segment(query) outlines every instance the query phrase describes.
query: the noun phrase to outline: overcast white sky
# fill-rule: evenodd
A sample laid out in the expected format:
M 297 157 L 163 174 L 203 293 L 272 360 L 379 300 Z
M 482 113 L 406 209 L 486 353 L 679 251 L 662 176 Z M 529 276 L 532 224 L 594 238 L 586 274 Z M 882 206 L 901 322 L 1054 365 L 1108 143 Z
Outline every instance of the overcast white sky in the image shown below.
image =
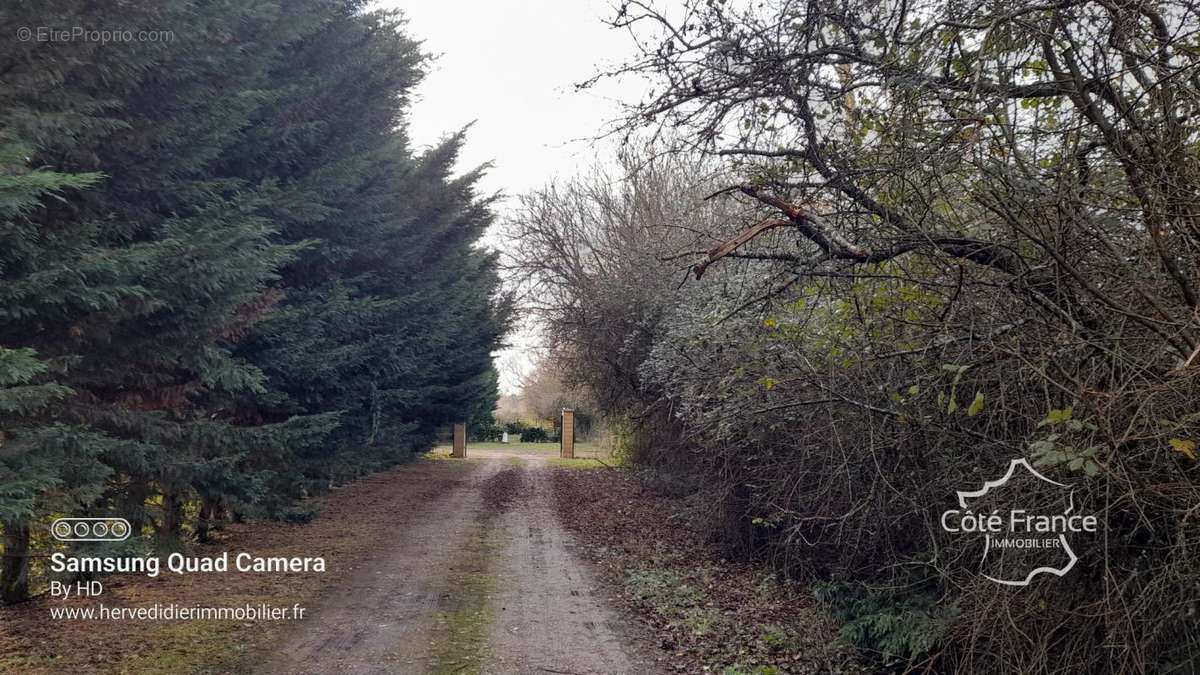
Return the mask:
M 614 15 L 610 0 L 471 0 L 452 2 L 429 0 L 386 0 L 382 5 L 401 9 L 408 16 L 410 34 L 423 41 L 426 52 L 438 55 L 431 72 L 419 88 L 411 112 L 410 131 L 417 146 L 436 143 L 444 135 L 474 121 L 462 159 L 466 167 L 492 160 L 496 166 L 482 185 L 485 190 L 516 194 L 541 185 L 555 175 L 568 174 L 595 154 L 588 139 L 620 112 L 615 97 L 638 93 L 619 90 L 615 83 L 603 82 L 597 90 L 576 92 L 574 86 L 603 68 L 621 63 L 633 48 L 627 33 L 608 28 L 601 21 Z
M 438 56 L 426 80 L 420 85 L 410 116 L 410 133 L 417 147 L 434 144 L 448 134 L 472 122 L 461 161 L 463 169 L 491 161 L 495 166 L 481 184 L 484 193 L 501 192 L 513 196 L 576 172 L 594 158 L 608 154 L 604 144 L 596 145 L 589 141 L 620 112 L 618 97 L 635 98 L 641 93 L 624 82 L 603 81 L 594 89 L 578 92 L 574 86 L 603 69 L 624 62 L 634 47 L 627 33 L 608 28 L 601 21 L 614 15 L 611 0 L 383 0 L 379 6 L 399 8 L 407 15 L 409 34 L 423 41 L 425 51 Z M 503 390 L 513 392 L 521 373 L 530 369 L 533 338 L 527 331 L 515 336 L 515 346 L 499 356 Z

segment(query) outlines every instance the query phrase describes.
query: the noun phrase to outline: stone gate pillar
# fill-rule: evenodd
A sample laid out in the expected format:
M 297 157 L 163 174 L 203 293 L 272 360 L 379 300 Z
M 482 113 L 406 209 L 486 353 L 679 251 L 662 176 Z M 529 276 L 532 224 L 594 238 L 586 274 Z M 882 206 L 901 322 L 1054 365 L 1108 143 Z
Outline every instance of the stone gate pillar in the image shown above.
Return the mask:
M 466 446 L 466 432 L 465 423 L 455 423 L 453 429 L 453 440 L 452 457 L 465 458 Z
M 574 429 L 573 410 L 564 408 L 562 412 L 560 440 L 560 456 L 563 458 L 574 458 Z

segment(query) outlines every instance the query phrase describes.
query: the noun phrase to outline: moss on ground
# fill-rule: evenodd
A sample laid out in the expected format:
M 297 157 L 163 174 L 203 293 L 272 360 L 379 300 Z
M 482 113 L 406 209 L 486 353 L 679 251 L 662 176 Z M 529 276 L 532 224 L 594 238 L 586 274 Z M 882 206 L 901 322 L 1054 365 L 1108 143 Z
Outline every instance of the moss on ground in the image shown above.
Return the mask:
M 496 615 L 495 598 L 500 586 L 500 580 L 495 570 L 501 551 L 507 543 L 507 532 L 502 528 L 482 523 L 472 532 L 450 561 L 441 589 L 444 607 L 434 617 L 426 643 L 426 659 L 431 675 L 476 675 L 482 672 L 487 661 L 489 640 Z
M 162 641 L 156 648 L 131 658 L 128 664 L 129 672 L 165 675 L 175 673 L 215 673 L 242 672 L 254 663 L 259 661 L 262 655 L 258 647 L 243 643 L 238 638 L 238 634 L 246 630 L 241 624 L 235 622 L 215 621 L 193 621 L 172 623 L 157 631 L 155 638 Z

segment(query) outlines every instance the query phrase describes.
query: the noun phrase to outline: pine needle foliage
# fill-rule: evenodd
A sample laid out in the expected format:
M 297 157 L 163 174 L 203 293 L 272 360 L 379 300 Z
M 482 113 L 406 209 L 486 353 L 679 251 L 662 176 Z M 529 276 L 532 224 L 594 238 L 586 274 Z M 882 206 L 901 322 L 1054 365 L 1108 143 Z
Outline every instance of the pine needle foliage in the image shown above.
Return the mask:
M 0 48 L 0 524 L 5 534 L 0 594 L 6 603 L 27 598 L 32 584 L 25 555 L 54 515 L 121 515 L 169 548 L 189 537 L 207 538 L 226 519 L 257 514 L 286 515 L 298 500 L 335 482 L 402 461 L 430 444 L 435 426 L 490 409 L 497 393 L 491 359 L 505 329 L 506 304 L 499 294 L 494 258 L 475 244 L 492 219 L 491 201 L 475 193 L 480 170 L 454 175 L 462 132 L 424 153 L 411 148 L 404 129 L 407 100 L 427 61 L 397 13 L 371 10 L 359 0 L 168 0 L 153 3 L 93 4 L 55 0 L 0 8 L 0 24 L 38 26 L 54 15 L 58 23 L 104 30 L 169 32 L 162 39 L 126 41 L 6 41 Z

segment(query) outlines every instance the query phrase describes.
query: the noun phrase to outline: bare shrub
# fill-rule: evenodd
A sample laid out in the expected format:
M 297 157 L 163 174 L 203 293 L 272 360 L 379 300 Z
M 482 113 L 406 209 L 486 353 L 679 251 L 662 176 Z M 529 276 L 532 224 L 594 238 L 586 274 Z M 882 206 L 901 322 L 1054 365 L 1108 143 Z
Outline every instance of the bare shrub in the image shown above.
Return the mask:
M 655 80 L 652 97 L 631 109 L 629 129 L 668 129 L 675 149 L 719 156 L 736 175 L 722 195 L 757 214 L 705 231 L 721 244 L 676 251 L 700 282 L 658 322 L 662 329 L 641 369 L 645 387 L 660 392 L 704 463 L 706 480 L 745 510 L 739 543 L 769 553 L 794 572 L 867 585 L 874 598 L 934 597 L 943 613 L 929 623 L 933 639 L 905 641 L 909 666 L 965 670 L 1132 672 L 1196 668 L 1199 582 L 1189 555 L 1200 542 L 1196 520 L 1197 358 L 1200 177 L 1196 116 L 1200 105 L 1200 16 L 1193 2 L 1127 3 L 775 2 L 689 2 L 680 7 L 625 1 L 613 23 L 637 33 L 644 55 L 624 69 Z M 956 490 L 978 485 L 1018 456 L 1029 457 L 1055 478 L 1075 485 L 1078 507 L 1101 518 L 1102 535 L 1078 543 L 1079 566 L 1014 593 L 979 576 L 964 540 L 947 536 L 936 520 Z M 1030 484 L 1025 499 L 1035 505 L 1054 498 L 1048 487 Z M 881 618 L 880 602 L 858 602 Z
M 651 148 L 636 148 L 622 154 L 612 166 L 597 165 L 592 174 L 523 195 L 519 207 L 505 225 L 509 246 L 505 260 L 524 307 L 535 315 L 549 339 L 550 354 L 567 385 L 584 387 L 624 447 L 619 449 L 646 466 L 689 468 L 678 456 L 680 431 L 663 398 L 644 387 L 638 371 L 649 351 L 660 321 L 686 274 L 659 259 L 669 251 L 695 246 L 703 230 L 733 218 L 731 205 L 702 201 L 705 191 L 715 185 L 711 164 L 674 155 L 656 156 Z

